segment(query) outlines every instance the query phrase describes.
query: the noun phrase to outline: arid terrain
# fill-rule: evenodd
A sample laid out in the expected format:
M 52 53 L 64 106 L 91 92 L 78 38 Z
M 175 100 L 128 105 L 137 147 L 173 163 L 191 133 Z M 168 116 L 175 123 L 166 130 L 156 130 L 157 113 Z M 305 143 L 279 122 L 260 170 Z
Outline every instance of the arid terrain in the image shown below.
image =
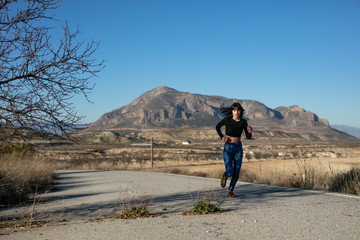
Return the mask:
M 273 236 L 295 237 L 307 229 L 303 236 L 316 236 L 320 239 L 330 239 L 335 234 L 350 237 L 360 235 L 357 229 L 359 196 L 360 142 L 336 142 L 314 141 L 282 137 L 243 139 L 244 155 L 240 178 L 235 193 L 238 197 L 234 200 L 226 198 L 226 189 L 220 188 L 219 180 L 224 170 L 222 155 L 223 144 L 218 138 L 214 129 L 201 130 L 188 128 L 157 131 L 143 131 L 123 133 L 108 131 L 74 134 L 74 141 L 57 138 L 50 140 L 37 140 L 33 142 L 35 156 L 29 153 L 22 153 L 19 159 L 13 156 L 3 162 L 3 172 L 16 181 L 20 187 L 24 180 L 18 176 L 26 177 L 31 187 L 29 190 L 30 204 L 21 205 L 2 209 L 1 224 L 4 239 L 36 237 L 40 239 L 60 239 L 52 233 L 57 229 L 68 232 L 72 229 L 81 229 L 82 239 L 89 239 L 89 235 L 99 238 L 113 236 L 114 232 L 122 231 L 126 239 L 140 239 L 147 235 L 144 230 L 133 236 L 129 231 L 129 221 L 117 219 L 124 204 L 124 198 L 136 193 L 136 198 L 143 198 L 151 194 L 154 202 L 151 210 L 162 217 L 145 220 L 135 220 L 130 222 L 135 228 L 144 225 L 161 225 L 162 236 L 173 237 L 170 230 L 175 226 L 192 223 L 193 229 L 203 229 L 195 236 L 201 236 L 202 232 L 211 232 L 213 237 L 222 235 L 231 238 L 236 238 L 233 234 L 226 235 L 227 231 L 223 225 L 217 228 L 215 224 L 224 223 L 241 218 L 248 228 L 253 229 L 251 235 L 256 239 L 262 239 L 270 233 L 266 231 L 258 231 L 273 223 L 273 216 L 284 221 L 276 227 L 285 226 L 293 231 L 288 233 L 278 230 Z M 219 195 L 226 214 L 196 218 L 182 216 L 181 212 L 191 209 L 195 202 L 194 198 L 211 182 L 211 192 Z M 31 186 L 33 178 L 46 173 L 45 180 L 52 181 L 51 175 L 54 171 L 59 175 L 55 180 L 55 190 L 38 196 L 37 191 L 41 189 L 41 185 Z M 342 219 L 341 227 L 328 234 L 317 232 L 316 222 L 319 216 L 324 224 L 321 228 L 326 229 L 336 221 Z M 173 239 L 187 238 L 192 234 L 186 230 L 183 235 L 177 235 Z M 339 210 L 329 218 L 329 208 L 335 208 Z M 302 229 L 299 233 L 296 223 L 302 220 Z M 67 239 L 74 239 L 75 234 L 70 234 Z M 307 191 L 300 188 L 319 190 L 322 191 Z M 336 192 L 349 193 L 344 195 L 328 192 Z M 150 236 L 157 237 L 157 232 L 152 232 Z M 113 228 L 101 234 L 109 226 Z M 239 232 L 242 227 L 234 226 Z M 324 203 L 319 209 L 319 202 Z M 191 191 L 187 189 L 196 187 Z
M 217 96 L 209 96 L 180 91 L 164 86 L 160 86 L 141 95 L 129 104 L 104 114 L 89 126 L 71 134 L 75 142 L 54 140 L 37 144 L 40 155 L 59 169 L 97 169 L 102 170 L 125 169 L 168 172 L 220 178 L 224 169 L 222 155 L 223 145 L 214 127 L 217 122 L 224 117 L 219 108 L 223 104 L 229 105 L 235 101 L 241 102 L 245 109 L 245 117 L 254 130 L 251 140 L 243 139 L 244 157 L 241 180 L 291 186 L 314 187 L 316 175 L 332 175 L 359 167 L 360 161 L 360 139 L 338 130 L 331 128 L 327 120 L 319 117 L 315 114 L 297 106 L 281 107 L 271 109 L 256 101 L 230 99 Z M 320 186 L 315 188 L 328 189 Z
M 209 130 L 203 131 L 192 131 L 194 135 L 190 137 L 192 141 L 185 141 L 186 137 L 171 137 L 158 133 L 157 135 L 146 131 L 136 135 L 132 134 L 116 136 L 121 141 L 114 141 L 112 133 L 101 133 L 101 137 L 91 139 L 79 142 L 70 142 L 58 144 L 42 144 L 37 146 L 40 154 L 58 169 L 125 170 L 157 171 L 208 177 L 219 178 L 224 170 L 222 155 L 223 143 Z M 243 165 L 240 180 L 265 183 L 277 185 L 294 186 L 287 181 L 311 181 L 315 181 L 316 177 L 343 172 L 360 166 L 360 142 L 333 142 L 294 140 L 280 139 L 265 139 L 243 140 L 244 152 Z M 154 136 L 152 145 L 150 136 Z
M 104 171 L 70 170 L 59 172 L 58 191 L 47 194 L 43 197 L 52 200 L 36 206 L 32 219 L 27 219 L 23 225 L 19 225 L 15 228 L 8 225 L 0 229 L 0 238 L 5 240 L 48 239 L 115 239 L 260 239 L 358 239 L 360 235 L 360 230 L 358 226 L 360 214 L 360 197 L 355 195 L 332 193 L 326 192 L 239 182 L 235 189 L 235 193 L 238 197 L 234 199 L 226 198 L 226 189 L 220 188 L 218 179 L 139 171 Z M 143 199 L 149 196 L 153 203 L 146 208 L 156 216 L 148 218 L 118 219 L 125 203 L 133 204 L 127 200 L 137 198 Z M 192 209 L 203 192 L 205 197 L 214 196 L 212 200 L 224 211 L 216 214 L 196 214 L 186 215 L 182 212 Z M 11 216 L 11 214 L 21 214 L 34 208 L 24 208 L 16 209 L 12 208 L 7 210 L 1 209 L 2 216 Z
M 237 219 L 244 199 L 251 204 L 244 207 L 254 209 L 259 216 L 264 215 L 264 211 L 279 206 L 274 202 L 257 212 L 257 202 L 252 199 L 268 201 L 275 198 L 287 202 L 295 190 L 301 192 L 299 201 L 309 201 L 302 196 L 314 195 L 312 191 L 300 190 L 305 189 L 318 190 L 324 198 L 320 201 L 329 201 L 329 207 L 337 206 L 338 199 L 328 197 L 330 191 L 350 194 L 349 207 L 342 208 L 351 215 L 360 194 L 360 140 L 353 136 L 331 128 L 325 120 L 297 106 L 282 107 L 272 110 L 258 102 L 244 101 L 245 105 L 251 106 L 249 113 L 249 123 L 254 129 L 251 140 L 242 139 L 244 151 L 239 187 L 235 192 L 240 197 L 233 201 L 226 198 L 226 189 L 220 188 L 219 180 L 225 170 L 222 155 L 223 145 L 214 127 L 221 117 L 217 107 L 222 100 L 232 102 L 228 99 L 188 94 L 162 87 L 146 93 L 127 106 L 103 115 L 98 121 L 85 128 L 70 133 L 71 139 L 52 134 L 26 129 L 22 130 L 28 142 L 17 139 L 15 146 L 3 144 L 0 149 L 1 154 L 0 183 L 2 212 L 6 213 L 1 216 L 2 226 L 8 230 L 21 228 L 42 226 L 59 221 L 73 221 L 72 214 L 80 210 L 81 221 L 88 221 L 90 214 L 106 211 L 113 213 L 115 201 L 125 197 L 119 188 L 131 192 L 143 189 L 151 191 L 156 201 L 179 206 L 179 201 L 188 203 L 200 190 L 207 181 L 213 184 L 211 192 L 220 194 L 222 201 L 227 201 L 227 211 L 234 211 L 228 214 Z M 44 212 L 40 209 L 46 206 L 59 209 L 55 213 L 64 213 L 64 220 L 45 219 L 41 217 Z M 202 182 L 190 197 L 184 190 L 184 178 L 189 186 L 193 186 L 195 181 Z M 300 208 L 286 205 L 281 205 L 283 211 L 297 214 Z M 352 224 L 347 234 L 358 233 L 353 227 L 354 221 L 350 218 L 345 220 Z M 282 213 L 278 217 L 283 218 L 289 228 L 295 225 L 287 220 L 288 216 Z M 131 109 L 140 109 L 142 103 L 149 103 L 146 108 L 137 113 Z M 319 199 L 311 197 L 312 205 L 316 210 Z M 157 206 L 159 214 L 166 212 L 168 207 Z M 328 206 L 320 211 L 326 219 Z M 70 203 L 77 205 L 72 208 L 61 205 Z M 106 188 L 110 191 L 112 198 L 107 198 Z M 176 210 L 171 208 L 170 212 L 186 211 L 188 209 Z M 334 219 L 341 217 L 342 210 L 335 215 Z M 295 206 L 303 205 L 293 198 Z M 44 230 L 44 239 L 51 235 Z M 169 233 L 164 228 L 164 237 Z M 159 176 L 166 176 L 163 180 L 159 180 Z M 94 203 L 85 203 L 86 199 Z M 70 190 L 63 193 L 61 189 Z M 121 203 L 122 208 L 128 204 Z M 166 109 L 158 108 L 166 105 Z M 271 215 L 267 221 L 272 221 Z M 307 209 L 308 213 L 315 213 Z M 11 234 L 5 230 L 4 234 Z M 25 238 L 29 236 L 19 234 Z M 43 199 L 47 204 L 42 204 Z

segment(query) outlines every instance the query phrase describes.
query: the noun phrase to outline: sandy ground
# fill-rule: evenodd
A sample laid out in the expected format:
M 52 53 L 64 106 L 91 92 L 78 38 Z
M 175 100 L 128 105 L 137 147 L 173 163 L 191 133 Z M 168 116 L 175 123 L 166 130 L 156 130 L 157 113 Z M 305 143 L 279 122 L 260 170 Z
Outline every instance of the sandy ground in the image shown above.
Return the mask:
M 245 183 L 239 182 L 235 190 L 236 199 L 226 198 L 226 189 L 220 189 L 219 180 L 206 178 L 159 173 L 131 171 L 61 171 L 56 191 L 40 196 L 50 201 L 35 205 L 34 214 L 34 221 L 41 220 L 47 226 L 35 228 L 0 228 L 0 239 L 68 239 L 223 239 L 360 239 L 360 197 L 349 195 Z M 153 202 L 149 207 L 150 212 L 160 216 L 152 218 L 127 220 L 114 218 L 121 210 L 123 204 L 135 199 L 142 200 L 148 198 Z M 200 195 L 206 191 L 219 196 L 216 202 L 224 212 L 217 214 L 184 216 L 181 212 L 189 210 L 194 206 Z M 15 217 L 28 216 L 32 210 L 32 206 L 25 206 L 9 209 L 1 209 L 1 219 L 9 219 Z

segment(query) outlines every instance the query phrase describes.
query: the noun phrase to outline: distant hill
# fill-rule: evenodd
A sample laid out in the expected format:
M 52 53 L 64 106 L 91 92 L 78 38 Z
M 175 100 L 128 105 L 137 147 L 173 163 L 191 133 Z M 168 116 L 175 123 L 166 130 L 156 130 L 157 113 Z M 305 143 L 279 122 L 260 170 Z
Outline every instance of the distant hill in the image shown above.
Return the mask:
M 331 125 L 332 128 L 342 131 L 356 137 L 360 139 L 360 128 L 356 127 L 341 125 Z
M 88 126 L 88 130 L 135 129 L 153 129 L 176 128 L 185 126 L 202 127 L 213 127 L 224 117 L 219 110 L 220 104 L 230 105 L 234 102 L 240 102 L 245 110 L 244 116 L 248 121 L 258 132 L 258 136 L 267 135 L 272 136 L 274 131 L 287 133 L 308 139 L 332 141 L 342 140 L 353 141 L 358 139 L 345 133 L 331 128 L 327 120 L 319 118 L 316 114 L 308 111 L 298 106 L 280 107 L 273 109 L 269 108 L 262 103 L 252 100 L 231 99 L 219 96 L 210 96 L 179 91 L 165 86 L 160 86 L 141 95 L 128 105 L 119 108 L 104 114 L 96 121 Z

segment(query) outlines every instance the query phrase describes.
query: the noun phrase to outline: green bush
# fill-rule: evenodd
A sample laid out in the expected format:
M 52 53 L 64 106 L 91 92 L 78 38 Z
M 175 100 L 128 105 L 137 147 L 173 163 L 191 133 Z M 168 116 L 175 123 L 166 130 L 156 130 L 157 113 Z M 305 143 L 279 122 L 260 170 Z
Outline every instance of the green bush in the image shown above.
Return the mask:
M 206 199 L 204 199 L 197 202 L 197 203 L 192 210 L 193 213 L 196 214 L 210 214 L 218 212 L 221 212 L 221 209 L 210 202 L 210 200 Z
M 151 202 L 151 199 L 147 197 L 139 199 L 134 198 L 130 198 L 123 200 L 121 208 L 121 213 L 115 218 L 125 219 L 146 218 L 160 216 L 155 214 L 151 214 L 148 210 L 149 207 Z
M 121 213 L 120 212 L 119 218 L 124 219 L 142 218 L 151 216 L 151 214 L 150 214 L 145 206 L 136 206 L 134 207 L 133 207 L 129 210 L 125 211 Z

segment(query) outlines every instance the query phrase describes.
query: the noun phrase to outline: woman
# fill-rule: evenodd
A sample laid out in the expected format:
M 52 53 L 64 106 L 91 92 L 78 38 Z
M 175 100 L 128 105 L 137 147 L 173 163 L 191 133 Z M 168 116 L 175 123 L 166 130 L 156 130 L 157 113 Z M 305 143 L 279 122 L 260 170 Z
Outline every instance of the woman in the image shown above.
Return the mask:
M 253 130 L 251 126 L 248 125 L 246 120 L 243 118 L 244 110 L 240 103 L 236 102 L 229 107 L 225 107 L 224 105 L 221 105 L 220 110 L 226 117 L 216 125 L 216 130 L 221 139 L 225 143 L 224 145 L 223 156 L 226 170 L 223 175 L 221 179 L 221 187 L 225 188 L 226 182 L 228 177 L 231 177 L 231 180 L 227 195 L 227 196 L 231 198 L 235 198 L 233 191 L 239 176 L 242 163 L 243 154 L 243 150 L 241 140 L 241 136 L 243 131 L 245 131 L 246 137 L 247 139 L 251 139 Z M 221 127 L 225 125 L 226 128 L 225 135 L 222 134 Z

